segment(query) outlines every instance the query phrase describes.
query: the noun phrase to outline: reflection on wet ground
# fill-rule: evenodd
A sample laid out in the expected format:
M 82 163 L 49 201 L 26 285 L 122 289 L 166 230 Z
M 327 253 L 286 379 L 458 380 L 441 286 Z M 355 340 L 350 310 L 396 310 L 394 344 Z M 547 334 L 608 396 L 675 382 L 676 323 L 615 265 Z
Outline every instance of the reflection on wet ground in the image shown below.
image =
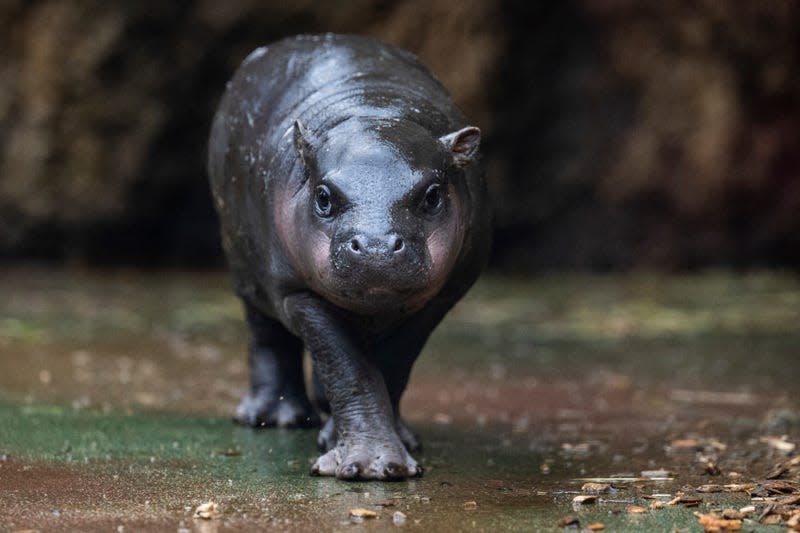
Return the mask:
M 800 489 L 800 395 L 800 279 L 780 275 L 660 277 L 551 276 L 529 281 L 485 278 L 453 312 L 431 340 L 415 370 L 402 409 L 424 443 L 425 478 L 399 483 L 348 483 L 306 475 L 316 453 L 314 431 L 250 430 L 234 426 L 228 419 L 246 385 L 245 338 L 239 305 L 229 292 L 225 275 L 116 273 L 110 274 L 15 270 L 0 273 L 0 529 L 9 531 L 35 529 L 214 531 L 274 528 L 282 530 L 348 530 L 409 528 L 423 531 L 562 530 L 559 521 L 573 515 L 583 527 L 601 523 L 607 531 L 702 531 L 695 515 L 756 506 L 742 518 L 746 530 L 786 530 L 763 524 L 791 521 L 795 506 L 787 499 Z M 596 501 L 573 503 L 587 482 L 606 484 Z M 218 519 L 192 518 L 197 506 L 210 500 L 219 504 Z M 378 514 L 374 519 L 348 516 L 359 507 Z M 667 505 L 682 491 L 686 500 Z

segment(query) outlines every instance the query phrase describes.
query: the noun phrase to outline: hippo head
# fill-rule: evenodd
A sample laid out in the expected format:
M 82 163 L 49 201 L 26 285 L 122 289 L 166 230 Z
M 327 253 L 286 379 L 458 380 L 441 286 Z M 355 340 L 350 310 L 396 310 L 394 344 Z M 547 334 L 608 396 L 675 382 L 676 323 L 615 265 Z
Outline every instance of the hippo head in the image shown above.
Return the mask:
M 480 129 L 470 126 L 437 138 L 420 125 L 410 121 L 352 118 L 337 125 L 318 138 L 311 137 L 299 121 L 294 123 L 294 146 L 305 173 L 303 190 L 296 205 L 296 222 L 303 226 L 301 247 L 305 252 L 300 269 L 313 290 L 340 307 L 362 314 L 407 313 L 420 309 L 443 287 L 460 254 L 470 213 L 470 202 L 465 173 L 475 161 L 480 140 Z

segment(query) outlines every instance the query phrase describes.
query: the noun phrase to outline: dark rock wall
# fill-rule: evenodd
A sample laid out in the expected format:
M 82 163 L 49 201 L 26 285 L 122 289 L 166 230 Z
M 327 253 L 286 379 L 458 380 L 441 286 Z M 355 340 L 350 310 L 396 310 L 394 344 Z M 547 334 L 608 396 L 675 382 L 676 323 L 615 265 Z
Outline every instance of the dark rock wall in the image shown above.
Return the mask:
M 222 264 L 205 175 L 205 142 L 210 119 L 224 84 L 243 57 L 257 46 L 294 33 L 332 31 L 371 34 L 414 51 L 439 76 L 468 115 L 485 131 L 484 156 L 497 213 L 494 266 L 516 272 L 562 268 L 589 269 L 800 266 L 800 41 L 800 5 L 792 0 L 755 2 L 586 0 L 570 2 L 463 0 L 268 2 L 251 0 L 144 2 L 84 0 L 7 0 L 0 4 L 0 257 L 8 261 L 33 258 L 84 263 L 202 267 Z
M 650 2 L 588 0 L 583 4 L 599 31 L 603 54 L 603 69 L 615 77 L 623 94 L 629 94 L 635 111 L 616 141 L 615 155 L 598 185 L 600 203 L 611 205 L 632 215 L 639 233 L 633 255 L 637 262 L 672 266 L 735 265 L 800 265 L 800 44 L 800 4 L 790 1 L 734 2 L 698 1 Z

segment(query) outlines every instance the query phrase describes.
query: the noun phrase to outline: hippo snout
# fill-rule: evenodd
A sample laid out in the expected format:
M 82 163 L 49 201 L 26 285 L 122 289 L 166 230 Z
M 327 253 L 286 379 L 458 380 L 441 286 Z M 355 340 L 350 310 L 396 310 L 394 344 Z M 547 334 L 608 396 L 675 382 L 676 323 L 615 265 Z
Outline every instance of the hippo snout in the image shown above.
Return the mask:
M 342 288 L 365 290 L 386 288 L 394 292 L 412 292 L 423 289 L 427 281 L 425 248 L 422 241 L 395 233 L 380 235 L 371 235 L 363 233 L 356 233 L 341 239 L 332 245 L 332 275 L 337 279 L 333 283 Z
M 352 256 L 354 260 L 362 261 L 367 260 L 386 260 L 391 261 L 400 257 L 405 251 L 405 242 L 398 234 L 391 234 L 380 237 L 371 237 L 363 235 L 354 235 L 346 247 L 348 253 Z

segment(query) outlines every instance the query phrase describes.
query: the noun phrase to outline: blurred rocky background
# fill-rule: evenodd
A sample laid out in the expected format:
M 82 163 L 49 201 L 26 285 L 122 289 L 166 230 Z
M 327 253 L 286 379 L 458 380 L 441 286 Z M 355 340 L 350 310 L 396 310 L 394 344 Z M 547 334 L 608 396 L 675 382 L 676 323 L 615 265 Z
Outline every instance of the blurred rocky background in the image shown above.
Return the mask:
M 253 48 L 294 33 L 335 31 L 370 34 L 411 50 L 438 75 L 470 118 L 484 130 L 484 158 L 496 209 L 494 269 L 518 273 L 560 269 L 590 270 L 800 267 L 800 2 L 793 0 L 699 0 L 651 2 L 628 0 L 531 1 L 527 0 L 292 1 L 220 0 L 130 1 L 116 0 L 1 0 L 0 5 L 0 259 L 7 263 L 35 260 L 63 264 L 203 268 L 223 265 L 204 169 L 206 135 L 216 103 L 235 67 Z

